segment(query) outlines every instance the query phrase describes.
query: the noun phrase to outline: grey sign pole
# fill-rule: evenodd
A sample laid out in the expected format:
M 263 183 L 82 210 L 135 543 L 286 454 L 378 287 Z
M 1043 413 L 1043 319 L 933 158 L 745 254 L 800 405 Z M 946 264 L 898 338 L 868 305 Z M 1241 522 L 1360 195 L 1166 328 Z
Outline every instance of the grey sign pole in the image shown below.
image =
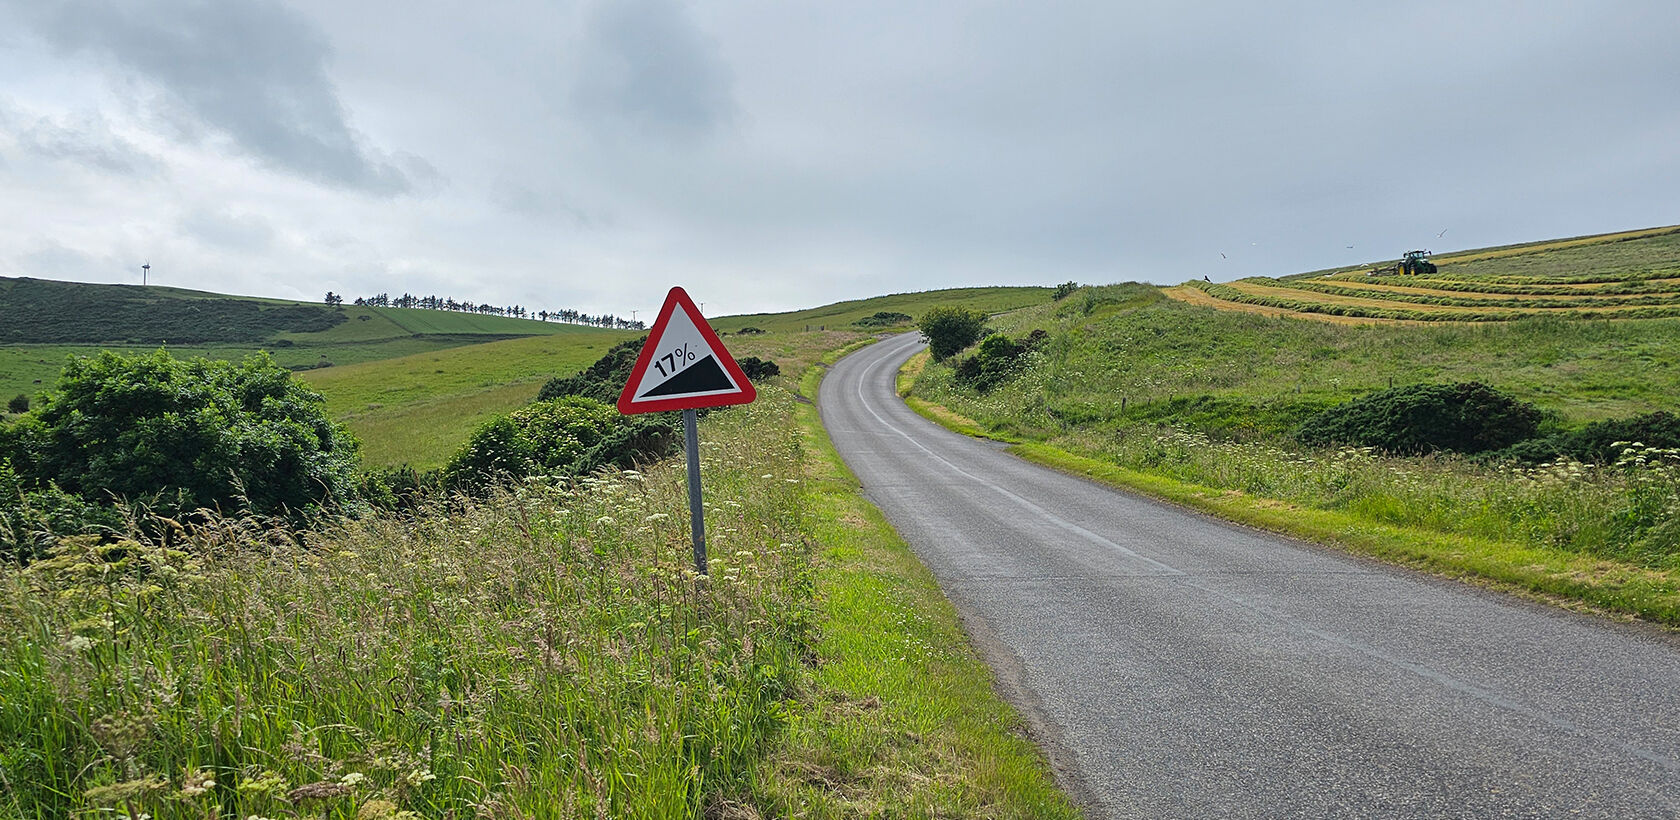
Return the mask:
M 696 409 L 684 409 L 683 414 L 687 469 L 687 477 L 694 551 L 694 560 L 697 573 L 704 575 L 708 572 L 701 489 Z

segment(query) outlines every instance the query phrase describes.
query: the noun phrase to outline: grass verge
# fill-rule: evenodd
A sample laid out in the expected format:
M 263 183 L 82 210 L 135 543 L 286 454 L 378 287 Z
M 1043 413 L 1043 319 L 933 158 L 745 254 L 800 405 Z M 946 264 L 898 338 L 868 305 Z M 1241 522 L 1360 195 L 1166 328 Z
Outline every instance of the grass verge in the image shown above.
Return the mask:
M 1338 511 L 1314 509 L 1231 490 L 1222 490 L 1137 471 L 1078 455 L 1044 444 L 1028 442 L 1015 445 L 1010 451 L 1033 462 L 1257 528 L 1296 537 L 1455 578 L 1493 582 L 1500 587 L 1532 593 L 1549 601 L 1608 614 L 1637 617 L 1669 626 L 1680 626 L 1680 581 L 1672 571 L 1651 569 L 1548 548 L 1394 526 Z
M 1231 489 L 1221 489 L 1136 470 L 1070 452 L 1044 443 L 1012 439 L 1012 453 L 1036 463 L 1239 523 L 1459 579 L 1470 580 L 1541 598 L 1556 604 L 1624 618 L 1639 618 L 1672 627 L 1680 626 L 1680 580 L 1672 570 L 1644 567 L 1553 548 L 1398 526 L 1342 511 L 1317 509 Z M 924 399 L 911 397 L 911 405 L 919 414 L 960 434 L 999 438 L 979 423 Z
M 953 606 L 946 600 L 931 575 L 866 498 L 832 446 L 813 406 L 802 403 L 795 411 L 807 446 L 806 513 L 820 551 L 815 557 L 819 639 L 814 648 L 808 709 L 788 725 L 781 747 L 763 762 L 761 804 L 780 817 L 968 817 L 1073 818 L 1080 813 L 1053 783 L 1046 761 L 1025 737 L 1021 718 L 992 691 L 992 676 L 969 644 Z M 814 366 L 801 381 L 801 393 L 814 398 L 822 370 Z

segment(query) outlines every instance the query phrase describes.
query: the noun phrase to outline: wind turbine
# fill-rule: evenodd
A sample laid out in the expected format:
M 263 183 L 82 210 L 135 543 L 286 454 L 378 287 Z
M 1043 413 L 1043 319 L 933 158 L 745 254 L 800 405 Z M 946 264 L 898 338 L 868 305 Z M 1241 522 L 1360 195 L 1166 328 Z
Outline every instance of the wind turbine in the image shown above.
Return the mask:
M 141 266 L 143 277 L 143 287 L 148 283 L 150 266 L 148 259 L 147 262 Z

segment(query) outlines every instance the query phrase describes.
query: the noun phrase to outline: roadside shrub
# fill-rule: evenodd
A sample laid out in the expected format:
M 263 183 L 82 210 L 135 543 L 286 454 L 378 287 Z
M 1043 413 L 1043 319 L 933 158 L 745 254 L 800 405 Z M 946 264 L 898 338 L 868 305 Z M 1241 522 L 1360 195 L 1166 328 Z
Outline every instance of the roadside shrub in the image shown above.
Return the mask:
M 261 352 L 235 364 L 200 358 L 177 360 L 161 349 L 153 354 L 129 357 L 106 351 L 91 357 L 70 357 L 55 390 L 47 394 L 33 415 L 6 433 L 1 444 L 27 490 L 54 486 L 94 503 L 109 504 L 121 498 L 144 504 L 162 515 L 178 515 L 206 507 L 265 515 L 308 515 L 318 508 L 353 502 L 357 483 L 357 441 L 325 415 L 322 397 L 292 380 L 290 373 Z
M 1076 291 L 1080 287 L 1078 283 L 1070 280 L 1059 285 L 1055 288 L 1052 295 L 1053 301 L 1059 301 Z
M 679 440 L 670 418 L 622 417 L 613 406 L 585 396 L 566 396 L 558 399 L 540 401 L 483 424 L 444 467 L 443 476 L 448 484 L 474 491 L 533 475 L 581 475 L 607 465 L 628 466 L 666 456 Z
M 1551 435 L 1517 443 L 1499 454 L 1530 463 L 1538 463 L 1564 458 L 1586 463 L 1613 464 L 1621 458 L 1628 445 L 1633 443 L 1652 448 L 1680 448 L 1680 417 L 1665 410 L 1626 419 L 1600 421 L 1588 424 L 1579 430 Z
M 537 401 L 545 401 L 567 396 L 583 396 L 610 404 L 616 402 L 629 377 L 647 337 L 641 337 L 615 344 L 600 358 L 582 371 L 572 376 L 554 378 L 547 382 L 539 392 Z
M 22 480 L 7 459 L 0 459 L 0 560 L 27 564 L 45 556 L 61 536 L 91 532 L 114 532 L 124 528 L 124 515 L 115 508 L 92 503 L 66 492 L 51 484 L 39 489 L 26 489 Z
M 441 491 L 444 487 L 441 471 L 435 469 L 422 471 L 405 464 L 399 467 L 370 469 L 364 473 L 358 492 L 363 500 L 384 510 L 412 511 L 422 506 L 428 499 Z
M 1370 446 L 1394 454 L 1415 455 L 1438 451 L 1477 453 L 1504 448 L 1534 436 L 1542 415 L 1537 408 L 1477 381 L 1450 385 L 1420 384 L 1380 391 L 1324 411 L 1306 421 L 1296 431 L 1296 438 L 1306 444 Z
M 929 345 L 932 358 L 941 362 L 979 340 L 987 316 L 979 311 L 957 306 L 937 306 L 928 310 L 918 322 L 918 326 Z
M 957 382 L 982 393 L 987 393 L 1015 372 L 1019 359 L 1029 348 L 1003 334 L 993 334 L 983 340 L 974 355 L 960 361 L 955 368 L 953 375 Z
M 763 329 L 751 326 L 747 326 L 742 328 L 736 333 L 739 335 L 758 335 L 766 333 Z
M 755 382 L 774 377 L 780 374 L 780 368 L 774 361 L 755 357 L 747 357 L 737 361 L 748 379 Z
M 20 414 L 28 412 L 30 405 L 30 398 L 25 394 L 19 394 L 7 402 L 7 408 L 10 413 L 16 414 Z

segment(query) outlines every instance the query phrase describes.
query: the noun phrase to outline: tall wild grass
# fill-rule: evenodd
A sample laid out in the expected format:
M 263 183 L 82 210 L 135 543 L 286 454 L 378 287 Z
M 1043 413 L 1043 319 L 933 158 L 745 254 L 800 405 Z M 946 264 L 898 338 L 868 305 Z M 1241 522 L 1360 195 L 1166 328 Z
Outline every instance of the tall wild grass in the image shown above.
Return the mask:
M 810 629 L 810 555 L 801 505 L 801 455 L 786 393 L 772 388 L 754 406 L 712 415 L 702 435 L 711 565 L 707 578 L 692 571 L 681 463 L 567 481 L 535 478 L 485 500 L 441 499 L 412 517 L 336 521 L 296 537 L 233 520 L 151 539 L 136 525 L 124 537 L 67 539 L 34 565 L 0 567 L 0 815 L 34 818 L 105 816 L 134 818 L 693 817 L 751 791 L 752 761 L 780 725 Z

